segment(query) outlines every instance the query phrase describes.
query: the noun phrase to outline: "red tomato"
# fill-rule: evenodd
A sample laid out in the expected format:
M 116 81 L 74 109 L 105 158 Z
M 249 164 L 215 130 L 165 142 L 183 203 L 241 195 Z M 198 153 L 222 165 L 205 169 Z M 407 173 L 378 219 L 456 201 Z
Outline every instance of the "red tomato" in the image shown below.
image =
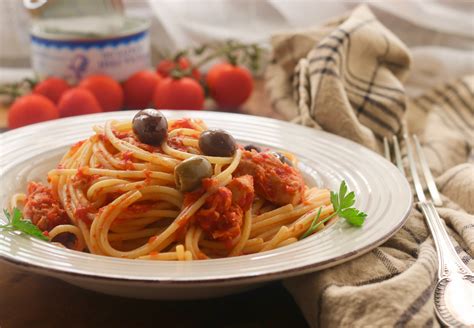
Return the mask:
M 97 113 L 102 112 L 102 108 L 92 92 L 86 89 L 77 87 L 69 90 L 65 92 L 59 101 L 58 105 L 59 113 L 61 117 L 66 117 L 87 114 Z
M 123 106 L 123 102 L 124 98 L 123 91 L 119 83 L 109 77 L 105 75 L 92 75 L 87 77 L 80 82 L 79 87 L 87 89 L 93 93 L 102 108 L 103 111 L 113 111 L 120 110 Z
M 203 108 L 204 100 L 204 91 L 201 85 L 195 80 L 191 78 L 185 77 L 180 79 L 166 78 L 161 81 L 156 88 L 153 99 L 156 108 L 161 109 L 194 109 L 198 110 Z
M 232 65 L 228 63 L 221 63 L 213 66 L 209 71 L 206 78 L 207 83 L 212 97 L 220 107 L 229 108 L 237 107 L 243 104 L 248 99 L 252 92 L 253 88 L 253 80 L 249 71 L 242 67 Z
M 143 109 L 148 107 L 152 100 L 154 91 L 161 78 L 158 74 L 148 71 L 139 71 L 131 76 L 123 85 L 124 94 L 125 98 L 125 107 L 132 109 Z
M 69 89 L 68 83 L 64 80 L 60 78 L 54 77 L 49 77 L 36 85 L 34 89 L 33 88 L 33 93 L 42 95 L 46 97 L 56 104 L 57 104 L 61 96 L 65 91 Z
M 58 109 L 52 101 L 44 96 L 36 94 L 29 94 L 19 98 L 13 103 L 8 112 L 8 128 L 13 129 L 27 125 L 45 121 L 59 118 L 59 114 Z
M 185 57 L 180 57 L 177 62 L 169 59 L 163 60 L 159 62 L 156 69 L 157 73 L 161 75 L 163 77 L 169 77 L 169 76 L 171 72 L 176 66 L 177 64 L 180 69 L 184 70 L 188 69 L 191 65 L 190 61 Z M 195 80 L 199 81 L 201 77 L 200 71 L 196 68 L 192 70 L 191 75 Z

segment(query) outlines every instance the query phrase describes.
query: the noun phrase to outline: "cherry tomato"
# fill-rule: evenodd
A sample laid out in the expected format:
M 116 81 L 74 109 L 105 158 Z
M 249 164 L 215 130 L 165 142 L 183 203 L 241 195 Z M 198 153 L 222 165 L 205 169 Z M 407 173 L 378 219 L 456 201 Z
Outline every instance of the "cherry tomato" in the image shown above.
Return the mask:
M 44 96 L 37 94 L 29 94 L 19 98 L 13 103 L 8 112 L 8 127 L 12 129 L 35 123 L 36 123 L 59 118 L 59 114 L 58 109 L 52 101 Z
M 87 114 L 97 113 L 102 112 L 102 108 L 92 92 L 83 88 L 77 87 L 69 90 L 65 92 L 59 101 L 58 105 L 59 113 L 61 117 L 66 117 Z
M 180 57 L 177 61 L 177 62 L 170 59 L 163 60 L 159 62 L 156 69 L 157 73 L 161 75 L 163 77 L 169 77 L 170 74 L 173 69 L 178 65 L 178 66 L 181 70 L 185 70 L 189 68 L 191 65 L 190 61 L 185 57 Z M 192 70 L 191 75 L 195 80 L 199 81 L 201 77 L 200 71 L 196 68 Z
M 114 111 L 119 110 L 123 107 L 123 103 L 124 97 L 122 88 L 119 83 L 114 80 L 108 76 L 104 75 L 92 75 L 85 78 L 80 82 L 79 87 L 87 89 L 93 93 L 100 105 L 103 111 Z
M 57 104 L 61 96 L 65 91 L 69 89 L 68 83 L 64 80 L 60 78 L 54 77 L 50 77 L 37 84 L 33 90 L 33 93 L 42 95 L 50 99 L 53 103 Z
M 240 106 L 248 99 L 252 92 L 253 88 L 253 80 L 249 71 L 242 67 L 232 65 L 228 63 L 221 63 L 213 66 L 209 71 L 207 75 L 206 80 L 208 86 L 212 97 L 220 107 L 228 108 L 232 108 Z
M 143 109 L 148 107 L 152 100 L 154 91 L 161 78 L 159 75 L 153 72 L 144 70 L 137 72 L 127 79 L 123 85 L 124 94 L 125 98 L 125 107 L 132 109 Z
M 159 109 L 194 109 L 198 110 L 203 108 L 204 100 L 204 91 L 201 85 L 194 79 L 186 77 L 179 79 L 168 78 L 162 80 L 155 89 L 154 98 L 153 96 L 154 105 Z

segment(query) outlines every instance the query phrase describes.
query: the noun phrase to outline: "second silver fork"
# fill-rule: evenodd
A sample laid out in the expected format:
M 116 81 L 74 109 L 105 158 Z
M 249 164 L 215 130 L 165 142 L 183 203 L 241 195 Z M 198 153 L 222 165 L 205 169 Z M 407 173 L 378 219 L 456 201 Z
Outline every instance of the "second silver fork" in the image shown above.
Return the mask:
M 413 136 L 416 151 L 414 152 L 410 138 L 406 135 L 404 139 L 406 146 L 408 160 L 414 187 L 418 200 L 417 204 L 423 213 L 434 240 L 438 257 L 438 280 L 434 294 L 435 309 L 438 317 L 445 325 L 459 327 L 469 327 L 474 326 L 474 276 L 472 272 L 462 261 L 457 254 L 439 215 L 435 207 L 443 204 L 420 143 L 416 135 Z M 406 176 L 398 140 L 394 135 L 393 142 L 394 161 L 402 173 Z M 417 154 L 418 160 L 431 196 L 432 200 L 427 199 L 418 172 L 415 154 Z M 388 140 L 384 138 L 385 157 L 391 162 L 390 146 Z

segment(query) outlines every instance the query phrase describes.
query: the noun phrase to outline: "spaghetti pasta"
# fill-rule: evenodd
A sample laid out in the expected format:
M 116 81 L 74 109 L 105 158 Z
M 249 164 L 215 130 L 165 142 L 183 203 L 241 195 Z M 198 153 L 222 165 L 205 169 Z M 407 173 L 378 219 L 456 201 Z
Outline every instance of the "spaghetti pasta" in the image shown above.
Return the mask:
M 327 189 L 307 188 L 297 169 L 273 156 L 270 151 L 247 151 L 237 145 L 231 156 L 218 156 L 203 153 L 199 145 L 201 132 L 208 130 L 203 121 L 190 119 L 168 121 L 167 138 L 159 146 L 142 143 L 131 122 L 108 121 L 104 126 L 94 126 L 95 134 L 71 147 L 56 167 L 48 173 L 49 186 L 31 182 L 27 193 L 13 195 L 10 206 L 22 208 L 25 216 L 30 219 L 54 241 L 66 236 L 75 242 L 67 244 L 73 249 L 101 255 L 134 259 L 183 261 L 235 256 L 266 251 L 295 243 L 308 227 L 321 207 L 319 221 L 334 213 Z M 199 187 L 191 191 L 181 191 L 176 181 L 176 168 L 195 156 L 199 156 L 209 162 L 212 168 L 210 176 L 198 181 Z M 283 153 L 293 164 L 298 160 L 292 153 Z

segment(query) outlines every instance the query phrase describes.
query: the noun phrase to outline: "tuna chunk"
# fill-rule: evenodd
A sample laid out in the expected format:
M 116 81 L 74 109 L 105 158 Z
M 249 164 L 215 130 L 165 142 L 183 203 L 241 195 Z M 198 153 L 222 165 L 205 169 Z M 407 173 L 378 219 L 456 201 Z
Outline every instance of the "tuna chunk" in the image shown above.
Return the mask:
M 31 220 L 41 231 L 49 231 L 58 225 L 65 224 L 69 222 L 68 216 L 57 200 L 53 196 L 52 190 L 48 187 L 40 183 L 30 182 L 27 189 L 27 198 L 23 212 L 24 217 Z
M 259 153 L 252 151 L 244 151 L 242 157 L 241 161 L 237 169 L 234 173 L 235 176 L 241 176 L 250 175 L 253 177 L 255 190 L 259 196 L 277 205 L 282 205 L 291 204 L 296 205 L 302 201 L 305 185 L 302 177 L 299 171 L 292 167 L 283 163 L 273 155 L 267 152 Z

